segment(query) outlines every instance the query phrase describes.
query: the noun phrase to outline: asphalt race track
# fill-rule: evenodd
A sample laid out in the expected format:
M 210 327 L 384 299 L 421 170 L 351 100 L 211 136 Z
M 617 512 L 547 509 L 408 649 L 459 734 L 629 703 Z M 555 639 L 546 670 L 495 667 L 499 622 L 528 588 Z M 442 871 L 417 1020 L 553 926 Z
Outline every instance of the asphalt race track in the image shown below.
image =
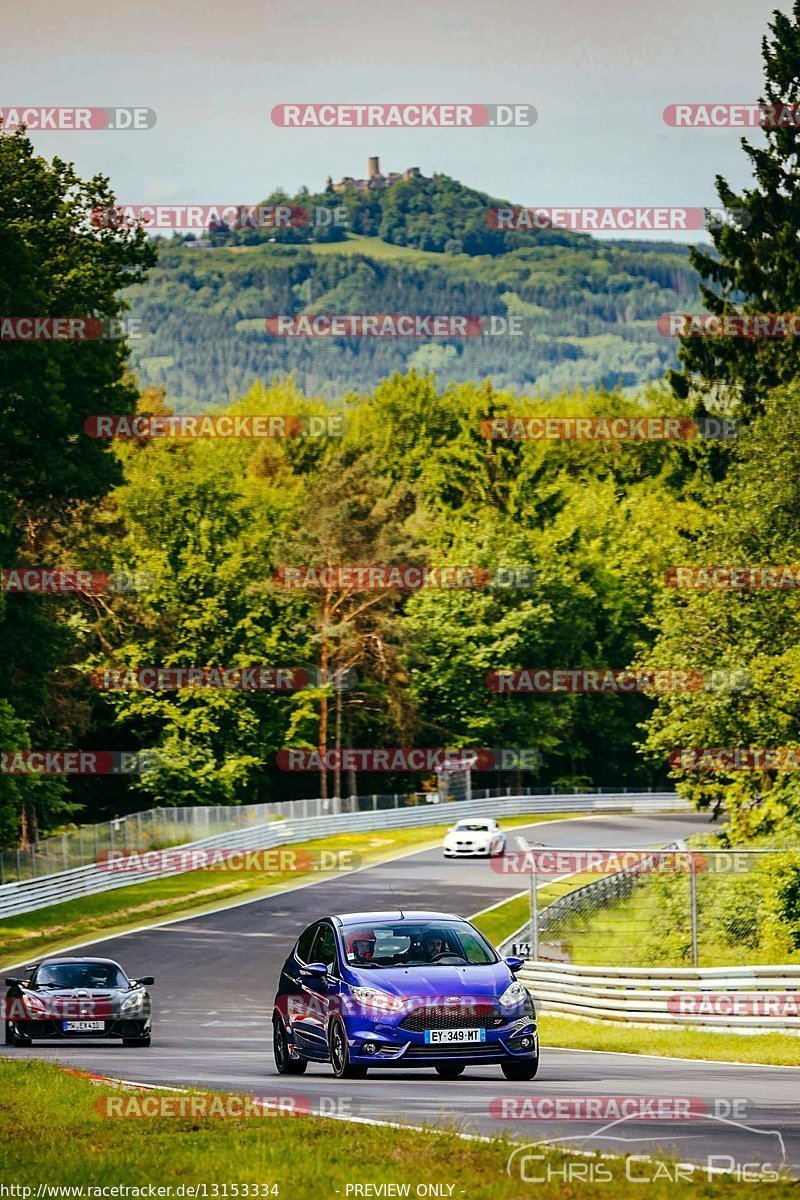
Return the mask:
M 302 928 L 324 913 L 395 908 L 391 890 L 405 907 L 472 914 L 525 887 L 519 876 L 502 877 L 484 860 L 444 860 L 439 850 L 429 850 L 260 900 L 93 943 L 78 952 L 117 958 L 131 976 L 154 974 L 154 1035 L 151 1049 L 89 1043 L 81 1046 L 54 1043 L 29 1049 L 4 1048 L 5 1054 L 48 1059 L 126 1080 L 271 1095 L 306 1096 L 321 1113 L 415 1124 L 454 1125 L 473 1134 L 502 1132 L 528 1143 L 552 1140 L 578 1148 L 633 1155 L 677 1154 L 682 1161 L 705 1163 L 708 1155 L 729 1156 L 738 1164 L 779 1163 L 800 1174 L 800 1069 L 763 1067 L 543 1048 L 539 1076 L 531 1083 L 508 1083 L 497 1066 L 471 1067 L 456 1081 L 441 1080 L 432 1070 L 371 1070 L 366 1081 L 336 1080 L 325 1066 L 312 1064 L 305 1075 L 294 1079 L 276 1076 L 271 1051 L 271 1005 L 280 966 Z M 648 1096 L 704 1098 L 718 1116 L 689 1121 L 627 1120 L 598 1134 L 603 1121 L 495 1120 L 489 1112 L 490 1101 L 502 1097 Z M 515 831 L 537 842 L 573 848 L 658 846 L 697 831 L 705 820 L 695 815 L 636 816 L 622 814 L 538 825 Z M 744 1101 L 745 1116 L 731 1122 L 729 1103 Z

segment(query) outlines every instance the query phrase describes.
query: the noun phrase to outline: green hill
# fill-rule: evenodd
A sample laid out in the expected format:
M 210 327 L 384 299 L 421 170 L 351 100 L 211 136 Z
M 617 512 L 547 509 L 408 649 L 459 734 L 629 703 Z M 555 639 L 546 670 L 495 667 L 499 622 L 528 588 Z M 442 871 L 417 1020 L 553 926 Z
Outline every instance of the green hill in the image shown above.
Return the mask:
M 602 242 L 584 234 L 560 230 L 504 233 L 488 227 L 486 208 L 504 203 L 443 176 L 413 178 L 370 193 L 274 194 L 264 202 L 345 208 L 347 228 L 305 226 L 283 230 L 214 228 L 201 246 L 182 236 L 165 242 L 149 282 L 131 294 L 132 314 L 143 319 L 144 339 L 133 343 L 133 362 L 143 384 L 165 384 L 171 401 L 186 411 L 219 405 L 257 381 L 293 372 L 302 387 L 329 397 L 373 387 L 381 377 L 413 367 L 434 372 L 439 383 L 490 378 L 497 387 L 538 393 L 586 386 L 633 388 L 661 376 L 674 361 L 675 344 L 658 335 L 655 322 L 663 312 L 696 308 L 700 301 L 687 247 L 673 243 Z M 394 338 L 279 338 L 266 335 L 263 319 L 273 314 L 332 313 L 437 313 L 523 316 L 525 336 L 430 339 Z

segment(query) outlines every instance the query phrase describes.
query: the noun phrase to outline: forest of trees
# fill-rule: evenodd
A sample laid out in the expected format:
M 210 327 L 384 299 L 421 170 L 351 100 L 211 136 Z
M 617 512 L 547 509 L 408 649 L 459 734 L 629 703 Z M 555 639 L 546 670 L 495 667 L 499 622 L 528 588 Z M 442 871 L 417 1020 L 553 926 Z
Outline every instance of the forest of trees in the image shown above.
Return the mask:
M 225 409 L 237 414 L 346 414 L 341 438 L 99 440 L 82 432 L 91 414 L 184 411 L 183 391 L 150 386 L 127 366 L 125 343 L 5 342 L 0 355 L 0 565 L 140 570 L 150 588 L 122 594 L 0 594 L 0 748 L 155 749 L 155 770 L 126 780 L 0 774 L 0 844 L 8 846 L 74 819 L 90 820 L 155 804 L 230 803 L 319 793 L 320 777 L 283 775 L 274 764 L 280 749 L 320 746 L 452 746 L 536 748 L 542 760 L 537 770 L 480 782 L 568 786 L 676 785 L 699 804 L 727 809 L 736 832 L 751 837 L 800 822 L 800 777 L 794 772 L 675 773 L 668 757 L 677 746 L 800 746 L 800 601 L 795 591 L 678 591 L 664 575 L 679 564 L 795 564 L 800 543 L 800 383 L 795 340 L 687 339 L 669 380 L 629 390 L 586 389 L 575 340 L 605 338 L 611 323 L 641 369 L 636 382 L 667 367 L 640 330 L 662 308 L 689 307 L 700 280 L 709 312 L 788 312 L 800 310 L 798 128 L 767 129 L 763 148 L 748 150 L 755 169 L 754 187 L 738 197 L 719 179 L 720 198 L 753 214 L 748 228 L 719 230 L 713 251 L 667 249 L 610 247 L 582 238 L 503 247 L 482 244 L 463 193 L 442 177 L 416 185 L 431 206 L 460 205 L 459 247 L 443 245 L 436 220 L 427 246 L 406 183 L 384 197 L 363 234 L 443 255 L 440 267 L 325 253 L 308 246 L 263 247 L 267 262 L 223 248 L 199 265 L 178 245 L 157 253 L 140 230 L 95 229 L 90 210 L 114 202 L 107 179 L 80 180 L 66 164 L 37 157 L 24 133 L 0 134 L 0 313 L 119 316 L 126 295 L 152 325 L 152 355 L 184 340 L 188 362 L 215 370 L 215 386 L 241 369 L 253 379 Z M 441 381 L 435 347 L 411 363 L 393 361 L 394 346 L 373 348 L 369 371 L 382 381 L 353 387 L 345 347 L 303 369 L 324 379 L 307 388 L 288 347 L 265 374 L 247 357 L 234 364 L 221 331 L 223 319 L 251 322 L 271 311 L 363 311 L 547 311 L 558 319 L 537 356 L 497 339 L 480 366 L 462 351 L 463 377 Z M 735 417 L 741 434 L 734 442 L 492 441 L 480 423 L 508 415 Z M 369 592 L 281 589 L 272 575 L 281 566 L 380 563 L 532 568 L 531 587 Z M 489 672 L 527 667 L 728 670 L 745 684 L 670 695 L 505 695 L 488 689 Z M 204 689 L 98 691 L 91 674 L 101 668 L 254 665 L 355 670 L 357 679 L 346 692 L 326 684 L 286 693 Z M 800 2 L 792 17 L 776 17 L 765 53 L 768 100 L 800 101 L 790 68 L 800 54 Z M 419 775 L 325 779 L 325 787 L 368 792 L 419 788 Z M 557 363 L 564 382 L 544 395 L 521 394 L 513 379 L 537 376 L 541 362 Z
M 490 379 L 495 387 L 541 394 L 596 387 L 631 389 L 663 377 L 666 370 L 677 365 L 675 340 L 658 333 L 657 318 L 668 312 L 698 310 L 697 276 L 689 263 L 689 248 L 675 243 L 602 243 L 586 235 L 556 231 L 498 234 L 486 228 L 486 196 L 479 209 L 484 231 L 510 243 L 492 253 L 466 252 L 459 239 L 431 244 L 380 226 L 380 234 L 331 245 L 281 244 L 308 229 L 277 231 L 252 229 L 211 236 L 216 248 L 199 249 L 177 237 L 163 243 L 158 264 L 143 287 L 129 290 L 132 314 L 142 320 L 142 338 L 131 343 L 133 365 L 145 385 L 163 385 L 181 412 L 220 406 L 257 382 L 293 372 L 300 386 L 333 400 L 348 391 L 369 391 L 390 374 L 415 369 L 433 374 L 439 384 Z M 523 336 L 506 337 L 282 339 L 265 334 L 264 317 L 301 312 L 352 313 L 392 312 L 519 315 L 525 319 Z M 448 194 L 479 196 L 445 177 L 399 183 L 377 194 L 385 205 L 412 188 L 422 192 L 413 227 L 460 229 L 459 218 L 442 206 Z M 291 199 L 313 208 L 318 197 Z

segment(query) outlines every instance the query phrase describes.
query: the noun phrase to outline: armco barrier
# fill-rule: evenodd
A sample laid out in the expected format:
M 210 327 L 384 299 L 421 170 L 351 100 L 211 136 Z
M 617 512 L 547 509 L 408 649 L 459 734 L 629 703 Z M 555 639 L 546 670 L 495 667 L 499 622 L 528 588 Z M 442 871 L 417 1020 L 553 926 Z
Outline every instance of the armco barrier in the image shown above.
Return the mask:
M 757 993 L 797 993 L 800 1007 L 800 965 L 700 968 L 637 968 L 591 967 L 528 960 L 518 975 L 533 997 L 537 1007 L 547 1012 L 592 1019 L 664 1027 L 687 1026 L 761 1033 L 771 1031 L 800 1033 L 800 1017 L 783 1015 L 730 1015 L 719 1012 L 697 1013 L 677 1013 L 669 1010 L 668 999 L 678 993 L 734 994 L 742 1003 Z
M 103 852 L 115 853 L 120 850 L 146 850 L 177 846 L 280 819 L 294 819 L 429 806 L 445 800 L 437 794 L 415 792 L 353 795 L 339 798 L 312 797 L 294 800 L 260 802 L 242 798 L 242 803 L 227 805 L 182 805 L 152 808 L 115 817 L 105 822 L 69 827 L 58 833 L 33 840 L 24 845 L 0 851 L 0 886 L 92 865 Z M 473 790 L 470 798 L 486 800 L 519 796 L 548 797 L 563 794 L 555 787 L 535 788 L 529 787 Z M 596 788 L 596 795 L 627 793 L 628 788 Z M 460 802 L 467 796 L 453 796 L 446 799 Z
M 483 815 L 511 816 L 531 813 L 636 812 L 691 811 L 689 804 L 673 793 L 644 793 L 588 794 L 534 797 L 527 795 L 468 800 L 404 808 L 272 820 L 184 844 L 180 849 L 221 848 L 264 849 L 324 837 L 331 834 L 453 822 L 464 817 Z M 82 896 L 132 885 L 149 879 L 182 873 L 178 870 L 138 871 L 132 876 L 118 875 L 91 865 L 0 886 L 0 919 L 61 903 Z

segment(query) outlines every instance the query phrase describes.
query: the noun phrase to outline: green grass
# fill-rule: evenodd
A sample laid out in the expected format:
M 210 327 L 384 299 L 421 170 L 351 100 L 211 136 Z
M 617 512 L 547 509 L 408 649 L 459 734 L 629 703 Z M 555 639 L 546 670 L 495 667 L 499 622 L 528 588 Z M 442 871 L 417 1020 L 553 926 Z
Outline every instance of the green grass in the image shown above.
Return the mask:
M 498 906 L 471 918 L 473 922 L 489 939 L 494 945 L 498 945 L 509 937 L 528 921 L 530 913 L 529 891 L 526 890 Z M 574 875 L 538 887 L 537 892 L 540 909 L 553 900 L 600 877 L 595 872 Z
M 541 1040 L 544 1046 L 651 1055 L 780 1066 L 800 1066 L 800 1037 L 788 1034 L 772 1033 L 766 1034 L 720 1033 L 691 1029 L 654 1030 L 606 1021 L 590 1021 L 542 1012 L 539 1023 Z
M 574 923 L 565 917 L 562 932 L 556 936 L 566 947 L 572 961 L 586 965 L 599 966 L 626 964 L 632 966 L 691 966 L 690 916 L 689 885 L 686 877 L 666 881 L 672 888 L 669 898 L 657 887 L 662 881 L 654 877 L 642 881 L 630 897 L 589 914 L 581 914 Z M 698 963 L 699 967 L 753 965 L 800 961 L 800 951 L 782 951 L 777 959 L 774 948 L 753 946 L 745 935 L 737 940 L 732 933 L 728 942 L 719 936 L 719 919 L 710 930 L 706 924 L 706 914 L 714 921 L 715 914 L 711 905 L 701 902 L 699 914 Z M 720 895 L 717 900 L 718 905 L 731 902 Z
M 265 896 L 278 889 L 303 883 L 320 876 L 319 872 L 291 871 L 252 872 L 226 875 L 224 871 L 208 870 L 192 872 L 135 884 L 119 889 L 79 898 L 0 921 L 0 966 L 61 948 L 98 933 L 110 934 L 175 915 L 194 913 L 249 897 Z M 296 850 L 354 852 L 362 863 L 376 863 L 412 850 L 438 845 L 449 825 L 442 824 L 408 828 L 341 834 L 287 847 Z M 510 827 L 564 819 L 569 813 L 514 816 L 500 820 L 501 826 Z
M 458 1200 L 530 1200 L 533 1185 L 505 1174 L 511 1144 L 504 1140 L 470 1141 L 457 1138 L 454 1131 L 441 1134 L 393 1129 L 307 1117 L 274 1117 L 259 1119 L 151 1117 L 119 1120 L 102 1115 L 97 1106 L 120 1093 L 39 1061 L 0 1061 L 0 1135 L 4 1148 L 3 1182 L 35 1188 L 40 1183 L 62 1186 L 105 1187 L 119 1185 L 145 1188 L 207 1185 L 207 1196 L 224 1195 L 221 1185 L 239 1186 L 238 1196 L 244 1196 L 243 1184 L 277 1185 L 276 1195 L 287 1200 L 302 1196 L 346 1198 L 348 1184 L 409 1184 L 412 1197 L 418 1184 L 436 1183 L 453 1186 L 450 1195 Z M 551 1168 L 554 1182 L 536 1184 L 535 1196 L 548 1200 L 598 1194 L 584 1183 L 563 1183 L 564 1166 L 586 1171 L 586 1160 L 548 1149 L 536 1166 L 540 1174 Z M 742 1185 L 733 1178 L 717 1177 L 710 1180 L 701 1175 L 681 1187 L 663 1176 L 651 1184 L 647 1194 L 653 1200 L 665 1200 L 679 1189 L 693 1198 L 740 1196 Z M 624 1160 L 603 1160 L 614 1179 L 609 1197 L 639 1197 L 641 1184 L 626 1181 Z M 264 1093 L 303 1095 L 302 1081 L 272 1080 Z M 773 1184 L 770 1196 L 793 1196 L 797 1189 L 790 1181 Z M 526 1142 L 549 1136 L 546 1128 L 527 1130 Z M 142 1092 L 124 1092 L 123 1101 L 142 1098 Z M 356 1106 L 361 1101 L 356 1085 L 350 1098 Z M 435 1090 L 435 1080 L 424 1084 Z
M 493 945 L 498 946 L 521 926 L 529 918 L 529 895 L 527 891 L 522 894 L 517 895 L 500 905 L 484 913 L 470 917 L 471 922 L 481 930 Z

